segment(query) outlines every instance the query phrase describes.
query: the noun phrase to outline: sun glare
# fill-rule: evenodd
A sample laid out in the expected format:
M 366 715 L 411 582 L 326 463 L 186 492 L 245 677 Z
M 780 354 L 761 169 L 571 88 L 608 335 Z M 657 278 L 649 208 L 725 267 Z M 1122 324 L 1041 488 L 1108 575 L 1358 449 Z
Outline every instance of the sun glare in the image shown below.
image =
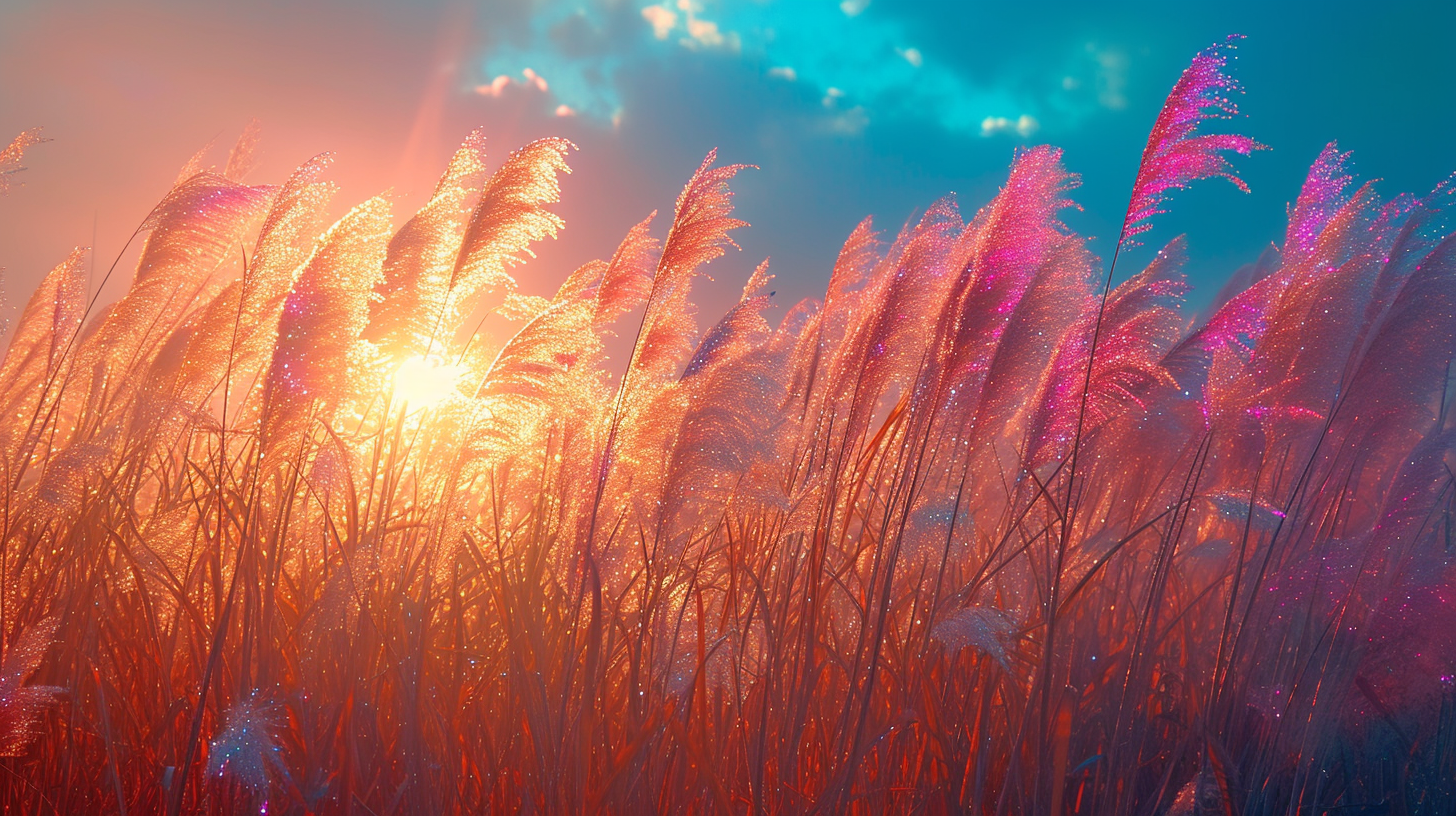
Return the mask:
M 396 400 L 415 410 L 432 408 L 456 392 L 459 381 L 463 373 L 463 366 L 449 363 L 437 355 L 409 357 L 396 369 L 393 380 L 394 394 Z

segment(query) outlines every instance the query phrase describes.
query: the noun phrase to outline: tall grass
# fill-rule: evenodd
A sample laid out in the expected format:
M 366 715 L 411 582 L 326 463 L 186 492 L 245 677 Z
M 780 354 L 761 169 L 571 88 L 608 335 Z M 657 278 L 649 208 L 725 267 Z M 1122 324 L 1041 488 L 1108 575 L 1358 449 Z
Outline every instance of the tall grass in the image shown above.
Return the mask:
M 1059 218 L 1078 182 L 1051 147 L 1021 151 L 1000 194 L 968 219 L 946 198 L 892 235 L 861 223 L 836 260 L 826 295 L 768 323 L 765 265 L 718 324 L 701 331 L 690 291 L 700 270 L 732 244 L 731 167 L 708 158 L 686 184 L 660 243 L 647 217 L 608 258 L 577 269 L 550 300 L 516 291 L 532 245 L 563 226 L 551 210 L 572 144 L 533 142 L 491 173 L 478 134 L 464 141 L 428 204 L 396 230 L 386 201 L 368 200 L 324 230 L 332 189 L 321 156 L 278 187 L 241 184 L 250 134 L 222 173 L 188 172 L 138 231 L 146 235 L 130 290 L 109 308 L 87 300 L 81 250 L 54 269 L 25 306 L 0 369 L 0 808 L 12 813 L 881 812 L 1064 814 L 1450 813 L 1456 806 L 1456 622 L 1450 365 L 1456 346 L 1456 251 L 1450 182 L 1421 199 L 1355 186 L 1333 144 L 1313 164 L 1282 245 L 1236 275 L 1204 318 L 1184 314 L 1183 242 L 1174 238 L 1143 271 L 1115 276 Z M 1237 179 L 1222 152 L 1255 150 L 1251 139 L 1202 132 L 1208 119 L 1234 114 L 1227 43 L 1200 54 L 1172 92 L 1143 156 L 1118 248 L 1146 234 L 1168 191 L 1209 176 Z M 515 334 L 496 346 L 477 329 L 488 311 L 515 321 Z M 610 372 L 602 345 L 613 333 L 635 340 L 624 368 Z

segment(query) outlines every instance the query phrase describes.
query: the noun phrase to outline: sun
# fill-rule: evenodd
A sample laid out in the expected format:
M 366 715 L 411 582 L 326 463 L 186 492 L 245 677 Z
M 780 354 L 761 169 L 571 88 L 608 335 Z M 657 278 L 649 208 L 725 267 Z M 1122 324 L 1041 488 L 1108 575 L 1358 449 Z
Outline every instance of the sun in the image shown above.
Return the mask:
M 393 393 L 396 400 L 412 410 L 431 409 L 458 392 L 458 384 L 464 372 L 464 366 L 450 363 L 438 355 L 409 357 L 399 365 L 393 376 Z

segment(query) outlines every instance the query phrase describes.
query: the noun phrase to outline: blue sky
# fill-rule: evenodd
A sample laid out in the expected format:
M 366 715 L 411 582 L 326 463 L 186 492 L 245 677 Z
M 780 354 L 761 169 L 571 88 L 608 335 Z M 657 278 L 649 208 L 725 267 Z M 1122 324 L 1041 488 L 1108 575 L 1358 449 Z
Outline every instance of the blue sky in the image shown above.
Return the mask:
M 1046 142 L 1063 146 L 1069 168 L 1084 175 L 1073 225 L 1098 238 L 1103 252 L 1116 227 L 1145 134 L 1169 88 L 1194 52 L 1230 32 L 1247 34 L 1233 70 L 1246 86 L 1245 118 L 1228 123 L 1272 148 L 1237 163 L 1255 191 L 1250 197 L 1215 182 L 1177 197 L 1151 242 L 1187 231 L 1192 242 L 1192 273 L 1203 291 L 1282 233 L 1284 209 L 1321 145 L 1333 139 L 1354 152 L 1354 166 L 1364 177 L 1379 176 L 1384 192 L 1424 191 L 1456 168 L 1456 65 L 1448 56 L 1456 38 L 1456 3 L 1219 4 L 937 3 L 878 0 L 790 3 L 783 0 L 664 0 L 660 2 L 545 2 L 518 25 L 497 30 L 475 66 L 488 94 L 527 80 L 519 74 L 527 67 L 544 80 L 554 106 L 625 140 L 644 164 L 660 160 L 682 169 L 709 144 L 721 145 L 726 159 L 756 163 L 764 169 L 743 181 L 745 216 L 758 224 L 755 243 L 792 267 L 823 269 L 836 243 L 861 215 L 873 212 L 887 228 L 944 192 L 956 191 L 969 209 L 993 192 L 1016 145 Z
M 393 187 L 401 216 L 422 197 L 450 149 L 472 127 L 483 125 L 495 156 L 531 137 L 559 133 L 579 144 L 561 208 L 568 231 L 540 256 L 548 278 L 611 249 L 618 235 L 653 208 L 669 210 L 678 189 L 710 147 L 726 161 L 759 165 L 735 181 L 741 215 L 754 226 L 737 234 L 745 251 L 714 265 L 708 296 L 727 299 L 757 261 L 771 255 L 782 306 L 821 290 L 840 242 L 865 214 L 888 231 L 948 192 L 969 212 L 990 198 L 1018 145 L 1055 143 L 1084 182 L 1069 221 L 1107 255 L 1148 130 L 1167 91 L 1195 52 L 1230 33 L 1247 34 L 1233 69 L 1246 88 L 1243 119 L 1227 123 L 1272 148 L 1235 162 L 1253 194 L 1216 180 L 1175 196 L 1143 253 L 1181 231 L 1189 234 L 1196 303 L 1282 232 L 1285 208 L 1324 143 L 1337 139 L 1362 178 L 1379 177 L 1382 193 L 1424 192 L 1456 168 L 1456 3 L 996 3 L 889 0 L 490 0 L 462 5 L 452 0 L 218 3 L 9 0 L 0 5 L 0 130 L 43 125 L 56 142 L 35 148 L 25 193 L 0 202 L 0 262 L 22 279 L 94 235 L 103 254 L 124 238 L 188 156 L 210 138 L 226 142 L 253 115 L 263 120 L 269 181 L 319 150 L 336 150 L 354 200 Z M 67 236 L 41 237 L 53 223 L 64 223 Z

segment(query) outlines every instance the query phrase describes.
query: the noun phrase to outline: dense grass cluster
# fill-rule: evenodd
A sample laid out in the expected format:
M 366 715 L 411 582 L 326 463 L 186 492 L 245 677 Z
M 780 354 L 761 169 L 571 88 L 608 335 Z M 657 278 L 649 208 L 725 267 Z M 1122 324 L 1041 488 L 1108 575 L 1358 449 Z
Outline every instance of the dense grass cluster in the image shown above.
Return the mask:
M 427 205 L 397 228 L 383 198 L 364 202 L 325 230 L 327 158 L 311 160 L 279 187 L 244 184 L 252 140 L 242 140 L 221 173 L 190 167 L 137 232 L 145 236 L 130 289 L 105 308 L 87 297 L 84 251 L 55 267 L 22 311 L 0 369 L 0 805 L 12 813 L 884 812 L 1062 814 L 1450 813 L 1456 806 L 1456 625 L 1450 365 L 1456 346 L 1456 257 L 1451 188 L 1386 200 L 1350 179 L 1333 145 L 1318 158 L 1291 212 L 1287 239 L 1234 277 L 1201 320 L 1184 315 L 1180 240 L 1119 285 L 1058 218 L 1077 182 L 1050 147 L 1020 152 L 1000 193 L 967 220 L 947 198 L 891 236 L 862 223 L 839 253 L 825 297 L 766 322 L 768 267 L 760 266 L 723 319 L 700 335 L 690 294 L 695 275 L 730 244 L 732 168 L 705 161 L 686 185 L 660 242 L 648 217 L 605 259 L 580 267 L 549 300 L 515 290 L 531 245 L 563 226 L 551 211 L 572 145 L 554 138 L 527 145 L 490 173 L 475 135 L 460 147 Z M 1246 137 L 1200 133 L 1207 118 L 1234 114 L 1224 46 L 1200 54 L 1175 88 L 1146 148 L 1119 245 L 1145 232 L 1168 190 L 1214 175 L 1238 181 L 1220 152 L 1257 149 Z M 634 341 L 626 365 L 612 371 L 602 345 L 611 335 Z M 503 343 L 477 330 L 486 314 L 514 325 Z M 6 172 L 33 137 L 0 156 Z

